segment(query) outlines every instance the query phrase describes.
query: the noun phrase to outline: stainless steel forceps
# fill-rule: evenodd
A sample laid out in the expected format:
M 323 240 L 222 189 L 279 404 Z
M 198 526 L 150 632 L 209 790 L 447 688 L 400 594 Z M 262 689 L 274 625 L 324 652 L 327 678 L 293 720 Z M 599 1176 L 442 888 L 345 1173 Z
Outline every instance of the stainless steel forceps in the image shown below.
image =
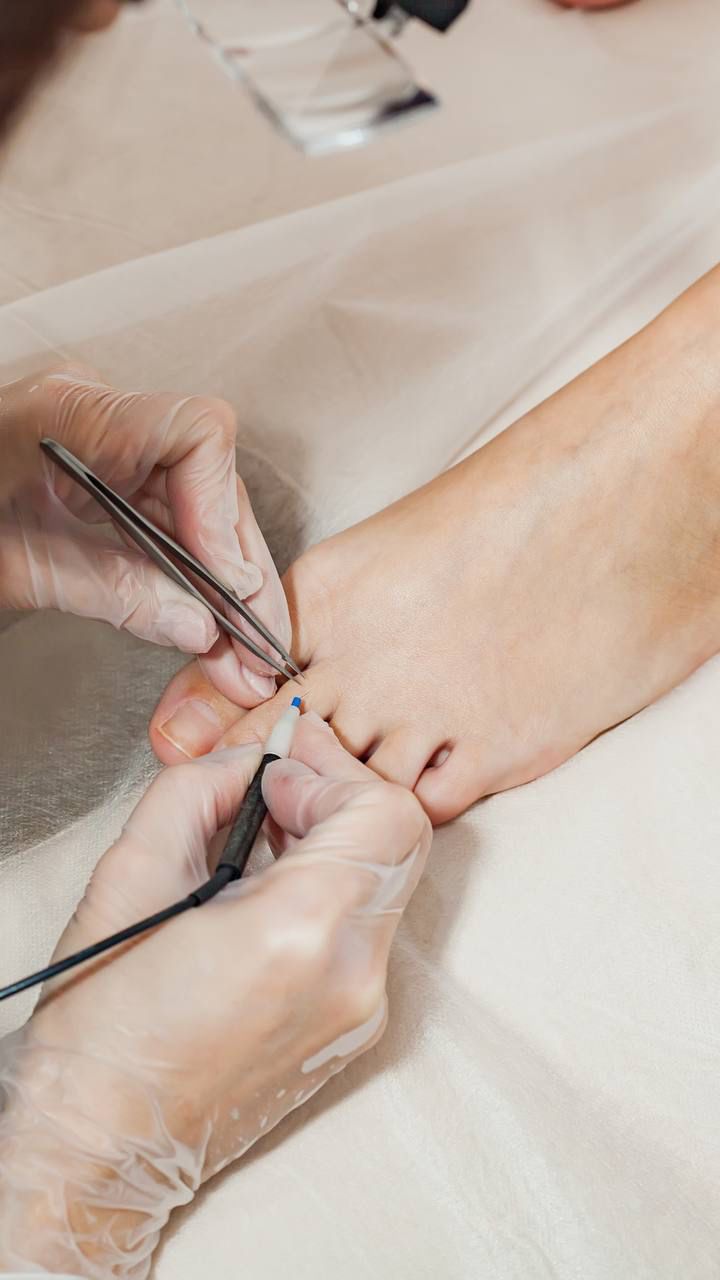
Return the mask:
M 110 516 L 117 526 L 131 538 L 168 577 L 205 606 L 215 619 L 220 628 L 284 677 L 301 676 L 301 671 L 279 641 L 242 600 L 195 557 L 146 517 L 137 511 L 124 499 L 100 479 L 65 447 L 50 438 L 45 438 L 39 443 L 44 452 L 91 496 Z M 280 656 L 282 663 L 262 649 L 248 637 L 213 604 L 177 566 L 171 557 L 177 560 L 211 588 L 247 622 Z

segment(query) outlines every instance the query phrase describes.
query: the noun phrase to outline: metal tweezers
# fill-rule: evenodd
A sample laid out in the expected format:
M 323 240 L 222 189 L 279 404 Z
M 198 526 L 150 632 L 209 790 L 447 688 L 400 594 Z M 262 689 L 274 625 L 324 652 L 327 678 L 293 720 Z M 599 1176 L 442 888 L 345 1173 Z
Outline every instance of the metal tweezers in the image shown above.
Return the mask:
M 117 526 L 133 540 L 168 577 L 207 608 L 221 629 L 284 677 L 301 676 L 301 671 L 283 646 L 247 605 L 204 565 L 106 484 L 68 450 L 52 439 L 44 438 L 39 445 L 47 455 L 91 496 L 110 516 Z M 249 638 L 214 605 L 175 564 L 174 560 L 178 561 L 209 586 L 253 628 L 282 659 L 282 663 L 262 649 Z

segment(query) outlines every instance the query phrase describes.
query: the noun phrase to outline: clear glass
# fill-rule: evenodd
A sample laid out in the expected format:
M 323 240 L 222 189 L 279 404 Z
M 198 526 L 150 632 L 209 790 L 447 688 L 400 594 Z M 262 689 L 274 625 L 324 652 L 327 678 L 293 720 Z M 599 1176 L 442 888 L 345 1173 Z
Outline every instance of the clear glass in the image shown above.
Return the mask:
M 244 85 L 262 111 L 291 142 L 305 152 L 317 154 L 364 143 L 387 127 L 413 120 L 438 104 L 435 97 L 416 83 L 412 73 L 376 23 L 370 22 L 371 0 L 229 0 L 175 0 L 199 36 L 209 44 L 226 73 Z

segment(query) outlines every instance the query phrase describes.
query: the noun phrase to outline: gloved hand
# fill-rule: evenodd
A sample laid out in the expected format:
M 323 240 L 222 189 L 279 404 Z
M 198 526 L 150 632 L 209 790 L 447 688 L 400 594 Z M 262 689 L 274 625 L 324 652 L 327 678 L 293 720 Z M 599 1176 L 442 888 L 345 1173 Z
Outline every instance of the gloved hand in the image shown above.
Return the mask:
M 300 720 L 292 760 L 273 763 L 265 773 L 264 790 L 273 820 L 273 842 L 282 855 L 269 869 L 231 885 L 220 896 L 84 970 L 54 981 L 25 1029 L 0 1048 L 0 1095 L 6 1102 L 0 1121 L 0 1271 L 67 1271 L 81 1276 L 143 1279 L 171 1209 L 190 1200 L 200 1184 L 236 1158 L 382 1034 L 386 1018 L 385 980 L 389 948 L 402 912 L 422 872 L 431 839 L 430 826 L 412 793 L 383 782 L 346 753 L 323 722 L 309 714 Z M 217 831 L 227 824 L 260 760 L 260 749 L 243 746 L 164 770 L 141 801 L 115 846 L 102 858 L 77 913 L 61 939 L 56 959 L 187 894 L 208 875 L 208 849 Z
M 282 642 L 289 643 L 290 624 L 284 594 L 243 485 L 235 471 L 235 418 L 227 403 L 204 398 L 123 393 L 105 385 L 87 371 L 66 369 L 24 379 L 0 389 L 0 604 L 18 609 L 52 608 L 109 621 L 145 639 L 204 655 L 204 673 L 239 706 L 252 707 L 275 691 L 275 681 L 264 663 L 218 634 L 211 613 L 171 581 L 136 548 L 122 540 L 98 505 L 38 449 L 43 435 L 57 439 L 114 488 L 200 558 L 242 598 L 252 597 L 253 608 Z

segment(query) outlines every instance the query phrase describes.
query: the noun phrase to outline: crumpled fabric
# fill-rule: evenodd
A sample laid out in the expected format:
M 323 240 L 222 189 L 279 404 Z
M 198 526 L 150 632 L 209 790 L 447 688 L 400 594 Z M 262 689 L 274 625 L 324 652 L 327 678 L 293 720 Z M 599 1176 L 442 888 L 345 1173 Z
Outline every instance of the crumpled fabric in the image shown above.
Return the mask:
M 203 69 L 186 127 L 196 175 L 216 174 L 218 200 L 191 192 L 170 210 L 145 197 L 122 196 L 123 244 L 99 216 L 88 233 L 86 278 L 62 281 L 36 259 L 45 292 L 19 298 L 0 311 L 1 344 L 9 370 L 28 373 L 46 349 L 86 357 L 115 380 L 223 395 L 237 406 L 243 430 L 238 462 L 272 551 L 282 567 L 301 549 L 429 479 L 636 330 L 720 257 L 720 139 L 716 58 L 719 12 L 713 0 L 646 0 L 600 17 L 559 11 L 536 0 L 477 0 L 456 33 L 439 42 L 413 32 L 402 49 L 446 101 L 443 115 L 378 147 L 314 165 L 295 156 Z M 720 668 L 714 659 L 676 692 L 602 738 L 550 777 L 483 803 L 436 836 L 432 859 L 398 936 L 389 985 L 390 1024 L 383 1042 L 176 1218 L 156 1262 L 157 1277 L 189 1280 L 208 1266 L 234 1275 L 240 1265 L 263 1280 L 325 1276 L 512 1280 L 715 1279 L 718 1253 L 718 1116 L 717 779 Z M 153 767 L 143 726 L 177 658 L 75 620 L 33 617 L 0 632 L 5 771 L 0 891 L 10 925 L 0 939 L 0 965 L 9 978 L 46 958 L 97 859 Z M 179 70 L 190 56 L 158 12 L 112 34 L 117 67 L 130 52 L 148 79 L 126 122 L 104 115 L 112 140 L 140 109 L 159 131 L 182 112 Z M 181 180 L 170 155 L 155 159 L 137 154 L 146 192 Z M 71 174 L 54 197 L 66 212 L 78 189 Z M 52 233 L 55 246 L 73 238 L 60 218 Z M 28 156 L 12 170 L 30 184 Z M 65 84 L 79 96 L 78 71 Z

